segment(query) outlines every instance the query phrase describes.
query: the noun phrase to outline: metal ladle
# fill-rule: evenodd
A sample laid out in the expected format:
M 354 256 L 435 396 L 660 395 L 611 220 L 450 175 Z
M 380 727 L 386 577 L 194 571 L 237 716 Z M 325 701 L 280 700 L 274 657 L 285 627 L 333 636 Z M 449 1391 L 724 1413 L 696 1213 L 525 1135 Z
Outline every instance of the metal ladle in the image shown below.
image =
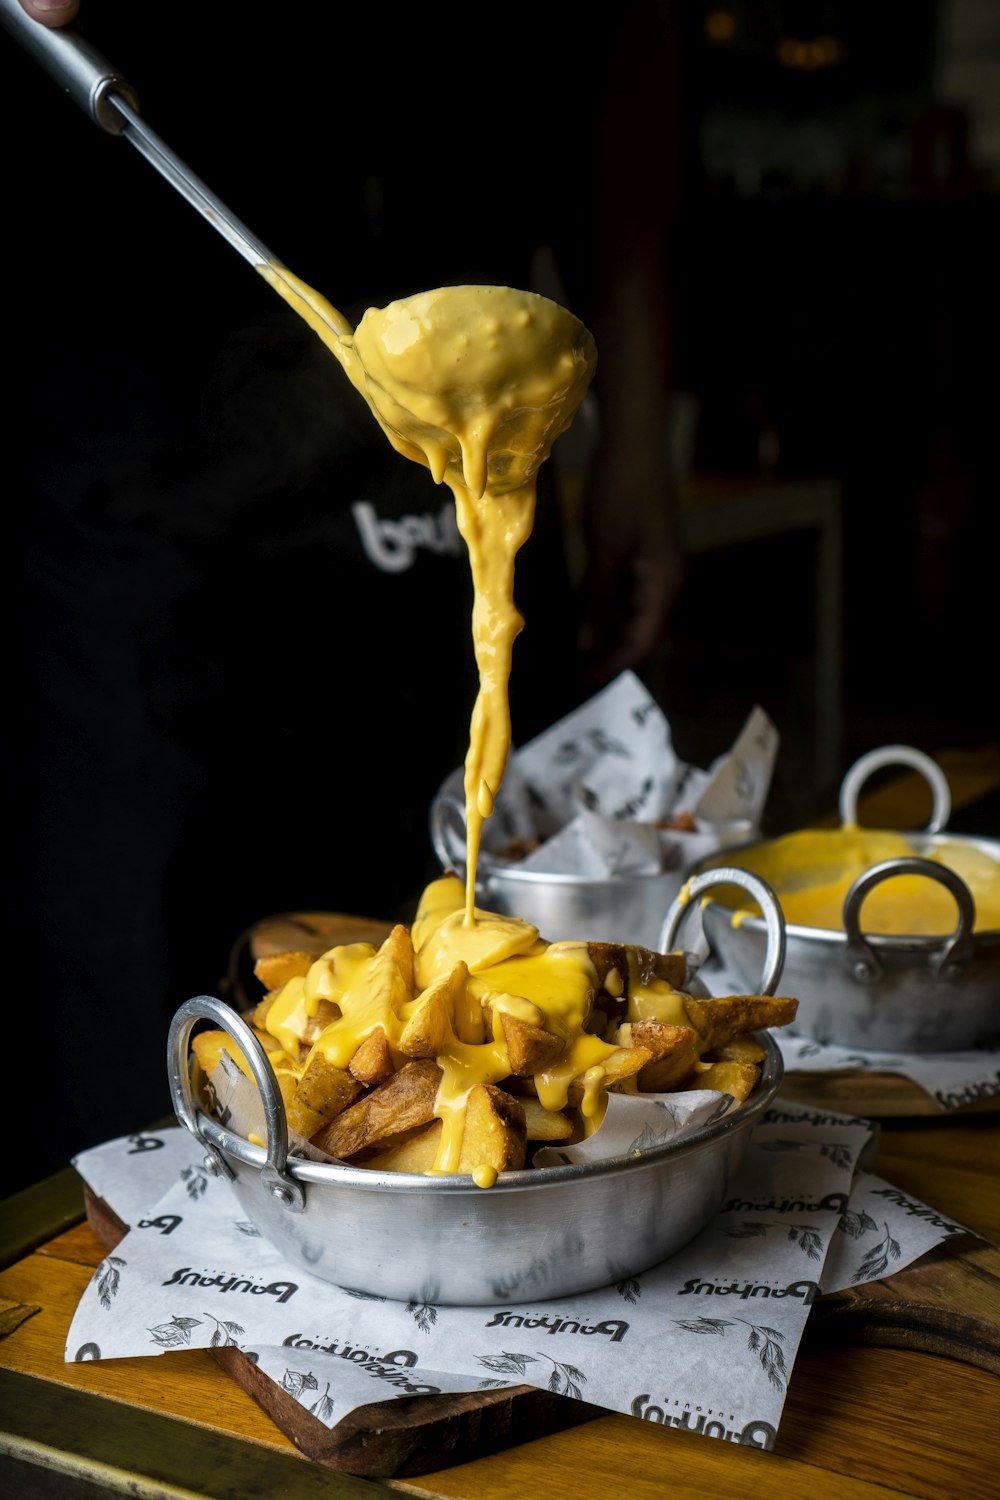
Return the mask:
M 29 17 L 16 0 L 0 0 L 0 24 L 91 118 L 107 134 L 124 136 L 319 335 L 366 401 L 392 445 L 405 456 L 431 468 L 437 481 L 450 477 L 471 484 L 461 435 L 445 422 L 421 414 L 387 390 L 359 353 L 357 339 L 365 340 L 367 320 L 383 318 L 383 310 L 369 309 L 355 330 L 337 309 L 295 276 L 170 149 L 141 117 L 135 89 L 75 27 L 48 28 Z M 577 368 L 573 379 L 548 402 L 516 401 L 490 439 L 485 465 L 471 485 L 479 494 L 487 483 L 495 494 L 520 487 L 531 480 L 558 435 L 568 426 L 594 369 L 592 337 L 580 322 L 560 307 L 556 331 Z M 488 349 L 494 331 L 489 313 L 472 306 L 464 332 L 470 343 Z M 509 346 L 498 356 L 497 373 L 514 389 L 536 353 L 529 345 L 519 368 L 512 364 Z M 519 292 L 527 305 L 534 303 L 550 317 L 555 306 L 545 298 Z M 440 393 L 425 385 L 418 395 L 433 398 Z M 382 355 L 370 336 L 365 346 Z M 434 339 L 434 329 L 420 336 Z

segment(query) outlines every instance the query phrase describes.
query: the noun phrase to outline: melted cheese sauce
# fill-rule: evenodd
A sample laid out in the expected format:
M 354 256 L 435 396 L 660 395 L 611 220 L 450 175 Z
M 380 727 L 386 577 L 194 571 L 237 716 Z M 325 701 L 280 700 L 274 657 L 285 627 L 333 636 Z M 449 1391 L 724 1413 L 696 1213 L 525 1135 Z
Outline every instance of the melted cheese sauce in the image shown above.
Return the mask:
M 411 931 L 414 953 L 414 997 L 388 947 L 355 944 L 334 948 L 316 960 L 305 976 L 289 979 L 276 994 L 267 1013 L 266 1028 L 287 1054 L 276 1062 L 302 1075 L 317 1051 L 336 1067 L 345 1068 L 360 1045 L 381 1026 L 398 1066 L 409 1060 L 399 1047 L 406 1024 L 439 992 L 443 1003 L 442 1037 L 436 1060 L 443 1073 L 434 1111 L 443 1125 L 434 1171 L 455 1172 L 461 1151 L 465 1101 L 476 1083 L 499 1083 L 510 1076 L 511 1065 L 498 1017 L 507 1014 L 543 1027 L 562 1039 L 562 1051 L 536 1080 L 539 1099 L 547 1109 L 564 1109 L 571 1084 L 583 1077 L 585 1095 L 582 1109 L 588 1130 L 596 1128 L 603 1116 L 602 1063 L 619 1048 L 586 1031 L 597 987 L 597 976 L 585 942 L 544 943 L 530 923 L 477 909 L 473 929 L 464 922 L 465 890 L 457 876 L 445 876 L 426 887 Z M 298 1065 L 288 1061 L 310 1035 L 320 1000 L 333 1001 L 340 1013 L 320 1033 Z
M 837 830 L 802 830 L 740 852 L 740 865 L 762 877 L 773 887 L 788 924 L 843 931 L 843 904 L 851 884 L 862 873 L 884 860 L 912 855 L 917 851 L 903 834 L 847 825 Z M 865 932 L 907 936 L 944 936 L 953 933 L 958 918 L 955 900 L 940 883 L 919 875 L 899 875 L 880 883 L 864 900 L 861 925 Z M 934 846 L 926 857 L 957 872 L 969 887 L 976 906 L 975 931 L 1000 930 L 1000 864 L 980 849 L 946 840 Z M 736 920 L 747 900 L 728 891 L 716 898 L 736 908 Z
M 366 312 L 356 329 L 324 298 L 284 268 L 262 266 L 263 276 L 325 343 L 363 397 L 393 447 L 448 485 L 454 495 L 458 526 L 468 548 L 474 591 L 472 634 L 479 679 L 464 775 L 467 841 L 466 885 L 448 877 L 427 888 L 413 928 L 418 999 L 412 1001 L 390 957 L 364 946 L 335 949 L 317 961 L 304 979 L 288 981 L 271 1006 L 267 1027 L 288 1054 L 307 1036 L 321 998 L 335 1003 L 341 1012 L 313 1044 L 336 1067 L 345 1067 L 364 1038 L 380 1026 L 396 1051 L 403 1026 L 436 987 L 447 987 L 447 1036 L 436 1059 L 443 1073 L 435 1111 L 443 1126 L 435 1171 L 455 1171 L 461 1147 L 465 1102 L 475 1083 L 495 1083 L 511 1074 L 501 1026 L 493 1026 L 493 1015 L 505 1012 L 546 1027 L 565 1040 L 562 1054 L 538 1082 L 539 1097 L 548 1108 L 563 1108 L 571 1083 L 583 1076 L 586 1127 L 596 1128 L 602 1115 L 602 1060 L 617 1049 L 584 1031 L 594 995 L 595 974 L 584 944 L 544 944 L 532 925 L 476 910 L 475 882 L 482 830 L 504 776 L 512 738 L 508 692 L 513 644 L 524 623 L 514 603 L 514 558 L 533 528 L 537 471 L 570 423 L 595 371 L 596 353 L 591 335 L 575 317 L 549 299 L 502 286 L 457 286 L 428 291 Z M 475 1180 L 488 1187 L 494 1175 L 484 1169 Z
M 454 494 L 459 529 L 468 549 L 474 588 L 472 632 L 479 679 L 464 775 L 467 841 L 465 922 L 475 925 L 474 887 L 482 830 L 504 776 L 511 742 L 508 689 L 513 644 L 524 623 L 513 597 L 515 556 L 533 529 L 537 474 L 557 437 L 568 428 L 595 372 L 596 352 L 590 332 L 570 313 L 545 297 L 501 286 L 440 287 L 366 312 L 355 330 L 329 302 L 286 270 L 261 267 L 262 274 L 327 345 L 368 404 L 391 444 L 403 455 L 428 467 L 437 483 L 445 482 Z

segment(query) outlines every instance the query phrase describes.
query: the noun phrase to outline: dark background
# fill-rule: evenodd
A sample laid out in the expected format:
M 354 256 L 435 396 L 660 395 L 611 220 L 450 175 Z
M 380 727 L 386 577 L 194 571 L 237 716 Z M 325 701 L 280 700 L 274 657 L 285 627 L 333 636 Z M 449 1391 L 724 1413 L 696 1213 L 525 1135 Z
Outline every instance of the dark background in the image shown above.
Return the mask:
M 3 401 L 9 527 L 6 938 L 32 1059 L 45 1059 L 46 1103 L 12 1186 L 168 1111 L 162 1047 L 169 1015 L 187 994 L 216 989 L 234 939 L 255 918 L 299 905 L 405 916 L 433 863 L 425 829 L 428 797 L 462 756 L 471 702 L 466 583 L 450 572 L 402 619 L 323 573 L 324 486 L 345 459 L 315 436 L 342 393 L 265 286 L 127 144 L 104 136 L 1 35 L 6 385 Z M 656 4 L 672 123 L 657 140 L 636 129 L 627 143 L 643 168 L 635 214 L 668 208 L 662 271 L 673 309 L 672 385 L 694 437 L 675 461 L 682 481 L 837 479 L 845 534 L 841 769 L 878 743 L 907 741 L 931 753 L 1000 740 L 996 658 L 998 310 L 1000 32 L 989 0 L 706 4 Z M 191 0 L 162 7 L 84 0 L 88 34 L 137 88 L 144 117 L 266 245 L 348 313 L 449 279 L 526 282 L 532 249 L 553 245 L 570 305 L 586 319 L 594 301 L 592 172 L 600 76 L 615 20 L 568 6 L 505 7 L 482 42 L 441 6 L 378 32 L 377 18 L 325 7 L 283 29 L 263 7 L 225 25 Z M 775 831 L 832 808 L 837 788 L 812 774 L 813 541 L 794 533 L 690 558 L 668 633 L 642 671 L 670 719 L 680 754 L 703 765 L 725 748 L 755 702 L 767 708 L 783 737 L 768 820 Z M 577 697 L 570 598 L 559 578 L 561 540 L 573 574 L 580 558 L 574 511 L 553 495 L 538 542 L 522 558 L 519 600 L 534 635 L 514 661 L 514 737 L 524 739 Z M 288 504 L 230 505 L 247 475 L 226 469 L 209 506 L 193 475 L 244 451 L 257 479 L 273 418 L 294 456 Z M 119 694 L 112 656 L 127 658 L 139 640 L 145 652 L 142 699 Z M 169 851 L 164 879 L 137 886 L 131 873 L 143 841 Z M 390 460 L 345 418 L 341 438 L 373 474 Z M 519 72 L 512 96 L 494 66 L 496 44 L 512 50 Z M 391 775 L 399 745 L 413 769 L 404 794 Z M 143 489 L 151 452 L 170 488 Z M 393 788 L 373 832 L 373 794 Z M 340 797 L 345 766 L 359 792 Z

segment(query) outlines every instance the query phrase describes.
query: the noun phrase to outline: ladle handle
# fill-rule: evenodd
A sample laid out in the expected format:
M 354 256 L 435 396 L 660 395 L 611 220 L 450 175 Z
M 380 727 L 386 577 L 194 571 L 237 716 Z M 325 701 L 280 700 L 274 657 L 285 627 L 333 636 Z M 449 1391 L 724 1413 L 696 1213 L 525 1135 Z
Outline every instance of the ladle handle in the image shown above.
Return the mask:
M 134 89 L 75 27 L 51 28 L 42 25 L 27 14 L 17 0 L 0 0 L 0 24 L 55 81 L 71 99 L 89 115 L 99 127 L 112 134 L 123 134 L 124 121 L 113 104 L 112 95 L 122 98 L 138 111 L 138 102 Z
M 141 118 L 135 89 L 75 27 L 49 28 L 29 17 L 16 0 L 0 0 L 0 23 L 23 48 L 101 128 L 111 134 L 124 136 L 184 198 L 254 267 L 268 266 L 280 274 L 281 263 L 242 223 Z

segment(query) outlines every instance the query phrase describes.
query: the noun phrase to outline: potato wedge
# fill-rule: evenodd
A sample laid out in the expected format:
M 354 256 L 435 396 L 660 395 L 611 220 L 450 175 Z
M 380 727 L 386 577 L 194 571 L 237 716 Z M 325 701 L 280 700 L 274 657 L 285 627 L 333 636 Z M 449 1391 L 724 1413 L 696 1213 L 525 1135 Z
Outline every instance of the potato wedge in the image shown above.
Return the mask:
M 731 1061 L 720 1061 L 709 1065 L 706 1069 L 695 1073 L 685 1085 L 685 1089 L 697 1089 L 716 1090 L 732 1095 L 738 1102 L 746 1099 L 757 1084 L 760 1071 L 755 1064 Z
M 618 1030 L 618 1039 L 623 1045 L 642 1047 L 649 1051 L 651 1060 L 638 1071 L 637 1080 L 639 1089 L 644 1092 L 667 1092 L 679 1086 L 694 1070 L 698 1057 L 698 1037 L 692 1028 L 657 1022 L 623 1023 Z
M 522 1169 L 525 1160 L 527 1133 L 524 1110 L 520 1102 L 493 1085 L 480 1084 L 473 1087 L 467 1100 L 462 1144 L 456 1171 L 461 1174 L 470 1174 L 484 1167 L 499 1172 Z M 442 1120 L 436 1119 L 429 1126 L 382 1150 L 366 1156 L 360 1164 L 371 1170 L 429 1173 L 434 1169 L 443 1129 Z
M 766 1054 L 764 1049 L 751 1034 L 736 1036 L 729 1041 L 712 1049 L 711 1054 L 706 1060 L 711 1061 L 730 1061 L 757 1064 L 763 1061 Z
M 458 1172 L 471 1172 L 483 1167 L 491 1168 L 498 1173 L 520 1169 L 524 1166 L 527 1137 L 525 1115 L 521 1102 L 494 1085 L 480 1084 L 473 1087 L 468 1096 L 462 1144 Z
M 434 1108 L 442 1071 L 432 1059 L 419 1059 L 407 1063 L 382 1084 L 350 1106 L 312 1137 L 313 1144 L 333 1157 L 347 1158 L 388 1137 L 430 1122 L 434 1117 Z
M 525 1116 L 527 1140 L 537 1142 L 547 1142 L 569 1140 L 574 1134 L 575 1128 L 571 1119 L 563 1113 L 544 1108 L 536 1098 L 528 1096 L 520 1099 Z
M 414 1058 L 436 1057 L 443 1051 L 454 1030 L 455 1007 L 461 996 L 468 978 L 468 967 L 462 962 L 447 975 L 436 981 L 419 995 L 403 1027 L 398 1044 L 399 1049 L 404 1055 Z
M 382 1027 L 377 1026 L 355 1052 L 348 1065 L 350 1073 L 364 1086 L 374 1086 L 386 1081 L 395 1072 L 395 1065 L 388 1039 Z
M 592 942 L 587 945 L 589 955 L 595 967 L 600 985 L 614 998 L 627 997 L 629 984 L 634 980 L 647 984 L 653 977 L 662 980 L 675 989 L 682 987 L 686 976 L 686 960 L 683 954 L 660 954 L 638 945 L 603 942 Z
M 414 990 L 414 951 L 409 929 L 401 924 L 396 924 L 378 950 L 379 954 L 391 958 L 395 963 L 410 995 Z
M 761 1029 L 788 1024 L 795 1016 L 799 1001 L 789 998 L 746 995 L 733 995 L 717 998 L 685 997 L 684 1007 L 689 1020 L 701 1037 L 704 1051 L 710 1050 L 726 1043 L 736 1036 Z
M 352 1103 L 361 1092 L 362 1086 L 351 1073 L 330 1063 L 322 1053 L 317 1051 L 313 1055 L 286 1104 L 287 1121 L 289 1129 L 309 1139 Z
M 494 1008 L 493 1015 L 494 1036 L 498 1029 L 502 1030 L 512 1074 L 521 1077 L 533 1075 L 551 1065 L 563 1050 L 564 1043 L 561 1038 L 541 1027 L 524 1020 L 499 1008 Z
M 644 1047 L 620 1047 L 600 1065 L 603 1075 L 600 1086 L 604 1090 L 620 1090 L 630 1085 L 643 1067 L 652 1060 L 651 1053 Z M 577 1078 L 569 1085 L 566 1103 L 571 1107 L 578 1107 L 582 1102 L 587 1091 L 584 1078 Z
M 304 977 L 308 972 L 317 955 L 301 950 L 292 950 L 269 954 L 259 957 L 254 964 L 254 973 L 268 991 L 278 990 L 292 977 Z

